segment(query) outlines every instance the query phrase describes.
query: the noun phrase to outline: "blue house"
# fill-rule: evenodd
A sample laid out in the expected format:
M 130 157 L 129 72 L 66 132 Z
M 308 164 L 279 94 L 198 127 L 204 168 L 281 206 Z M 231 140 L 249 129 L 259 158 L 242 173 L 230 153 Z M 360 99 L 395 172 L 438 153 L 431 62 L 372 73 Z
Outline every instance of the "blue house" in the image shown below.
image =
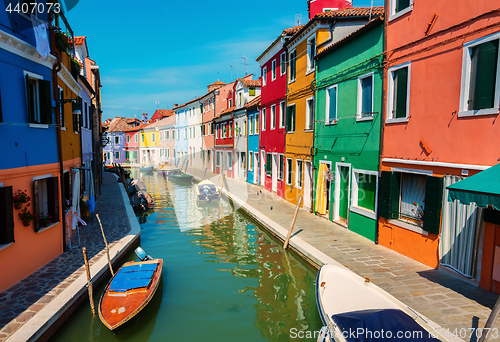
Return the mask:
M 188 141 L 189 134 L 188 130 L 189 122 L 189 116 L 192 115 L 193 107 L 188 105 L 193 101 L 187 103 L 179 106 L 175 106 L 173 109 L 175 112 L 176 117 L 175 128 L 175 163 L 182 166 L 186 160 L 189 160 L 189 154 L 188 156 L 189 146 L 189 139 Z
M 247 110 L 247 125 L 248 129 L 247 136 L 248 163 L 247 164 L 247 183 L 258 185 L 259 183 L 259 128 L 258 119 L 260 108 L 260 103 L 261 96 L 259 95 L 245 106 Z
M 53 67 L 57 61 L 56 57 L 51 53 L 49 41 L 55 37 L 47 28 L 48 13 L 36 13 L 36 24 L 26 15 L 2 10 L 0 14 L 0 144 L 2 148 L 2 157 L 0 161 L 0 275 L 0 291 L 4 290 L 50 261 L 63 251 L 63 232 L 60 187 L 61 166 L 58 155 L 57 125 L 59 121 L 53 86 Z M 28 215 L 19 215 L 28 212 L 36 217 L 42 214 L 51 216 L 51 220 L 47 227 L 42 226 L 32 219 L 26 219 Z M 20 191 L 29 196 L 30 201 L 15 204 L 13 198 Z M 35 37 L 35 29 L 42 38 L 37 41 Z M 43 248 L 33 248 L 33 246 L 43 246 Z

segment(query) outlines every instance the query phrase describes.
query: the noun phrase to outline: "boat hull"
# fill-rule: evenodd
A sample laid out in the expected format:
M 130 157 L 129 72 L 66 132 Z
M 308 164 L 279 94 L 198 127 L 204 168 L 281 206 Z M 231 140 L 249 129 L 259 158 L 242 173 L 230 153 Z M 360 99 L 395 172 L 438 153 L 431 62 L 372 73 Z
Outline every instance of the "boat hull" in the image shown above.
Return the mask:
M 110 281 L 107 285 L 105 290 L 102 295 L 99 304 L 99 316 L 103 324 L 114 333 L 119 333 L 138 319 L 145 308 L 154 296 L 158 289 L 161 282 L 163 263 L 163 259 L 154 259 L 149 261 L 135 262 L 129 262 L 124 264 Z M 154 263 L 156 266 L 149 283 L 145 286 L 137 287 L 124 291 L 114 291 L 111 287 L 114 280 L 123 277 L 123 272 L 124 268 L 129 266 L 138 267 L 144 267 L 140 265 L 152 266 Z
M 192 182 L 193 176 L 184 174 L 173 174 L 169 175 L 169 180 L 178 184 L 189 185 L 187 184 L 192 184 Z
M 144 173 L 148 172 L 152 172 L 154 168 L 155 167 L 151 166 L 149 167 L 141 167 L 140 166 L 139 171 Z

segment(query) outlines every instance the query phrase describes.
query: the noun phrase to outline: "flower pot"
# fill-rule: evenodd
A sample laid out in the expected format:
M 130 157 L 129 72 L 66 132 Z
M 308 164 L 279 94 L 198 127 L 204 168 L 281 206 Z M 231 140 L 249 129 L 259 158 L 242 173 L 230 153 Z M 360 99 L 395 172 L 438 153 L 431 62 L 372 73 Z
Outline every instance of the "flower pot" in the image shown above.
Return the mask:
M 30 226 L 30 222 L 25 222 L 27 223 L 23 222 L 23 225 L 27 227 Z
M 21 209 L 22 205 L 22 203 L 18 202 L 14 202 L 14 208 L 17 209 Z

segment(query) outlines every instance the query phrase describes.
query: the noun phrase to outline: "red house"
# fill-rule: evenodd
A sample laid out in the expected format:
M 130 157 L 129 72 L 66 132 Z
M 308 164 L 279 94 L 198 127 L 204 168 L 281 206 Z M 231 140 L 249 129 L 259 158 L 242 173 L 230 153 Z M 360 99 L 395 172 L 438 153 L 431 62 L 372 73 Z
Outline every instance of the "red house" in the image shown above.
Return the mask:
M 172 110 L 161 110 L 157 109 L 151 118 L 151 123 L 154 123 L 158 121 L 163 119 L 163 118 L 171 116 L 175 114 L 176 113 Z
M 138 163 L 139 157 L 139 131 L 150 124 L 141 124 L 137 126 L 126 130 L 125 131 L 126 138 L 125 145 L 125 149 L 126 163 Z
M 284 197 L 284 158 L 285 144 L 286 86 L 287 76 L 286 78 L 287 66 L 286 53 L 283 47 L 284 41 L 295 34 L 302 26 L 286 29 L 282 33 L 257 59 L 260 64 L 262 73 L 261 82 L 261 101 L 259 149 L 260 155 L 260 185 L 265 187 L 266 190 L 277 193 L 280 197 Z
M 317 13 L 323 12 L 340 9 L 346 7 L 352 7 L 352 0 L 308 0 L 308 4 L 309 20 L 313 18 Z

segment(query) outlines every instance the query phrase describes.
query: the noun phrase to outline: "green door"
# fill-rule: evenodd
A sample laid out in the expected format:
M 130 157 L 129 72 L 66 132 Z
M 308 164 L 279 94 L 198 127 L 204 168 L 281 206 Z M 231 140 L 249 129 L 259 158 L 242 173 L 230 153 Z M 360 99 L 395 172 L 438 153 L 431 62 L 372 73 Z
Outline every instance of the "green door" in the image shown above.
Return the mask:
M 349 185 L 349 168 L 347 167 L 340 167 L 340 183 L 339 206 L 339 215 L 341 219 L 347 220 L 348 203 Z

